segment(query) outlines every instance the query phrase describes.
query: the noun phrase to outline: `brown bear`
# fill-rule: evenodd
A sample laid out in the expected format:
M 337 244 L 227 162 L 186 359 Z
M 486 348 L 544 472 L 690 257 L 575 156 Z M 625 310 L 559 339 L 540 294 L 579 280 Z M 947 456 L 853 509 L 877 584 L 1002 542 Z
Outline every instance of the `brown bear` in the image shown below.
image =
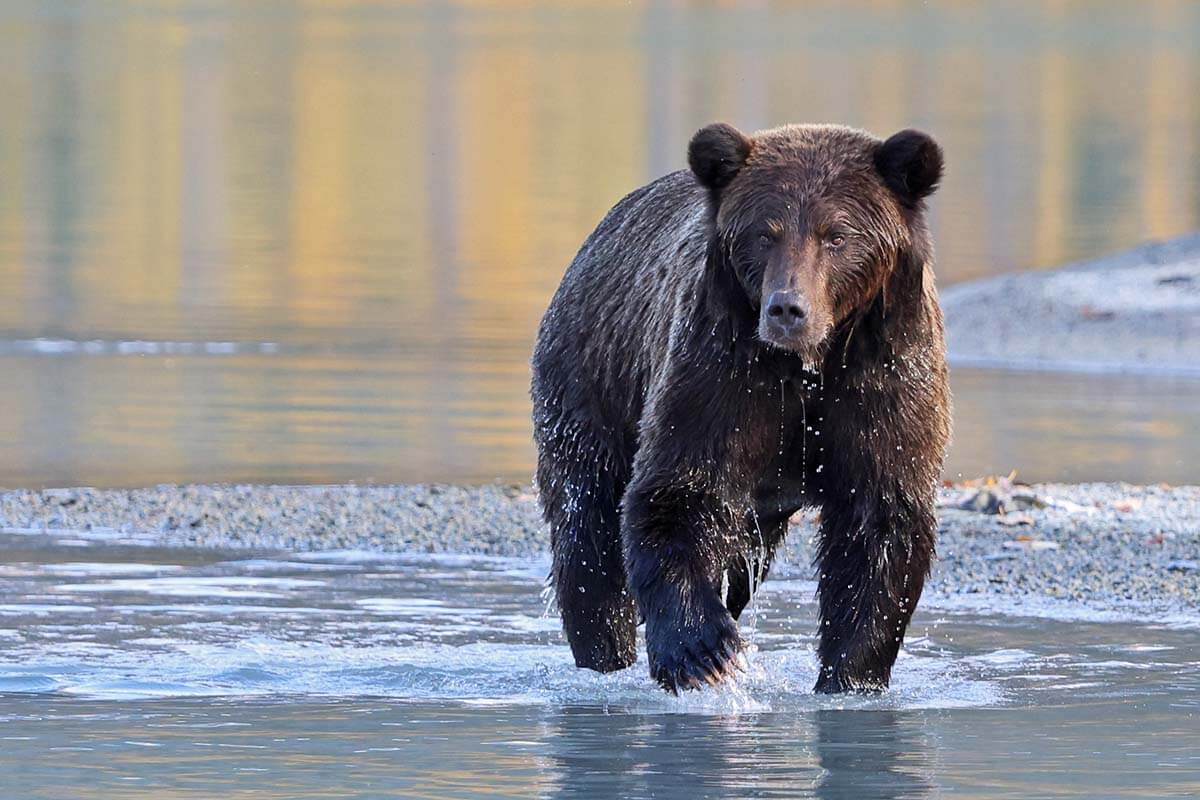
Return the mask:
M 534 355 L 532 392 L 539 496 L 552 533 L 553 581 L 565 632 L 578 666 L 608 672 L 634 663 L 637 626 L 643 620 L 651 675 L 672 692 L 721 681 L 740 663 L 741 638 L 735 621 L 766 574 L 792 514 L 804 507 L 817 507 L 820 629 L 818 692 L 884 690 L 934 555 L 935 493 L 950 429 L 950 398 L 924 201 L 942 177 L 942 150 L 927 134 L 907 129 L 885 140 L 842 126 L 792 125 L 747 136 L 725 123 L 701 128 L 688 145 L 689 171 L 673 172 L 618 202 L 582 246 L 542 319 Z

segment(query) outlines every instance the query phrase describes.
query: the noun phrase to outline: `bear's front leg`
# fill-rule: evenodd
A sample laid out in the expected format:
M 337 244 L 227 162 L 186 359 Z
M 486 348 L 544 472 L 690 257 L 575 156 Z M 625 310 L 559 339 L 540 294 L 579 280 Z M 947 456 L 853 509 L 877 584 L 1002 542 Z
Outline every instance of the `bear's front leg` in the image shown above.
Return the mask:
M 885 690 L 905 632 L 919 599 L 934 551 L 935 524 L 931 499 L 917 499 L 876 492 L 872 498 L 866 488 L 857 488 L 851 497 L 824 503 L 818 551 L 820 610 L 820 673 L 814 690 L 819 693 L 870 692 Z
M 721 574 L 736 543 L 739 515 L 715 494 L 683 486 L 635 482 L 625 497 L 623 536 L 629 585 L 646 620 L 645 636 L 651 676 L 671 693 L 717 683 L 739 668 L 739 652 L 743 647 L 736 623 L 720 598 Z

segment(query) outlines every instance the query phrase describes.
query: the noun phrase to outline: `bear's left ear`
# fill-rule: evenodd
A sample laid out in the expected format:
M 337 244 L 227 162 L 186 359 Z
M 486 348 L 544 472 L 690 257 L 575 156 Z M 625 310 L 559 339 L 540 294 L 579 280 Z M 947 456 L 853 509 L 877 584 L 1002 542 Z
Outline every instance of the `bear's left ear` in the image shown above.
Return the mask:
M 701 129 L 692 137 L 688 150 L 688 163 L 699 182 L 713 192 L 718 192 L 730 183 L 743 166 L 751 151 L 751 141 L 733 126 L 723 123 L 715 123 Z
M 906 206 L 913 206 L 936 189 L 943 173 L 943 155 L 941 147 L 927 134 L 913 129 L 906 129 L 893 135 L 880 146 L 875 155 L 875 163 L 886 184 L 901 200 Z

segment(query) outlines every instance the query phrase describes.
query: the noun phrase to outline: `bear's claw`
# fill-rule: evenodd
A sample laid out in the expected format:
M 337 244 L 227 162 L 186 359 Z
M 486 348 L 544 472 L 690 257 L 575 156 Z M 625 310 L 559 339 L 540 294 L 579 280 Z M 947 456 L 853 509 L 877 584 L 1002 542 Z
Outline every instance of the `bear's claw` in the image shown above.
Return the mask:
M 726 613 L 726 619 L 703 623 L 693 628 L 677 629 L 671 643 L 665 646 L 648 642 L 651 676 L 666 690 L 677 696 L 681 690 L 698 690 L 706 685 L 714 686 L 745 670 L 741 654 L 744 646 L 733 621 Z

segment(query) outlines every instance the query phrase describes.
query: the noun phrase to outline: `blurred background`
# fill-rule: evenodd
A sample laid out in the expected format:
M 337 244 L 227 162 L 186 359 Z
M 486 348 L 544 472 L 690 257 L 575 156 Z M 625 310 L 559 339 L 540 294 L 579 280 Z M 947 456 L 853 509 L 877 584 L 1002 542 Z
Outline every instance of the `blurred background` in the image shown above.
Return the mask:
M 0 2 L 0 486 L 131 485 L 186 481 L 369 482 L 529 480 L 533 460 L 527 397 L 529 351 L 540 314 L 582 239 L 621 195 L 683 164 L 686 141 L 705 122 L 724 119 L 749 130 L 790 122 L 841 122 L 885 135 L 908 125 L 929 130 L 945 145 L 949 174 L 931 209 L 942 286 L 1012 270 L 1050 267 L 1200 228 L 1200 4 L 1185 2 L 628 2 L 131 1 Z M 1166 379 L 955 370 L 956 430 L 947 476 L 1018 470 L 1029 479 L 1195 481 L 1195 382 Z

